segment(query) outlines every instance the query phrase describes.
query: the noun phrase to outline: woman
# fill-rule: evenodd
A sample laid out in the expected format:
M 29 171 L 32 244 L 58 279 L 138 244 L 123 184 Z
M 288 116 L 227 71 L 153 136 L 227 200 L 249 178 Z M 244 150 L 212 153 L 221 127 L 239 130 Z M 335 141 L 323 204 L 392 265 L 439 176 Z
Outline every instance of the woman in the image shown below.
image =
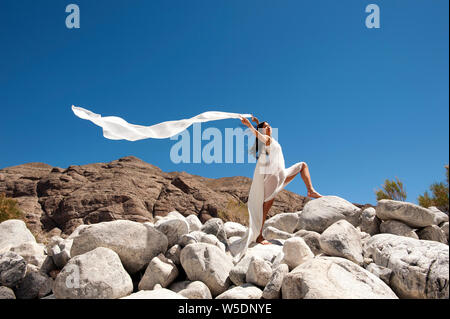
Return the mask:
M 300 172 L 308 190 L 308 196 L 315 198 L 322 197 L 312 187 L 307 165 L 303 162 L 298 163 L 286 169 L 281 147 L 276 140 L 272 138 L 270 125 L 266 122 L 261 123 L 250 114 L 245 114 L 215 111 L 207 111 L 190 118 L 172 121 L 168 121 L 149 126 L 145 126 L 132 124 L 117 116 L 102 116 L 83 108 L 72 105 L 72 110 L 75 115 L 83 119 L 89 120 L 103 129 L 103 136 L 108 139 L 117 140 L 123 139 L 133 141 L 149 138 L 168 138 L 180 133 L 195 123 L 234 118 L 241 119 L 242 123 L 250 127 L 256 136 L 255 155 L 259 157 L 254 173 L 247 204 L 249 215 L 249 226 L 244 236 L 238 240 L 232 242 L 229 247 L 236 262 L 243 257 L 250 243 L 256 241 L 264 244 L 269 242 L 263 240 L 262 233 L 263 224 L 275 196 L 281 190 Z M 246 117 L 250 117 L 254 121 L 258 123 L 257 129 L 261 129 L 262 133 L 252 127 Z M 261 150 L 258 155 L 259 144 Z
M 261 122 L 256 118 L 252 116 L 252 121 L 257 123 L 256 130 L 247 118 L 241 117 L 242 123 L 251 129 L 256 137 L 255 145 L 256 149 L 255 155 L 258 160 L 256 169 L 263 178 L 261 180 L 264 184 L 264 194 L 262 224 L 259 235 L 256 239 L 256 243 L 267 244 L 271 244 L 263 238 L 262 233 L 264 223 L 268 213 L 274 201 L 274 198 L 299 172 L 307 188 L 307 196 L 314 198 L 323 197 L 314 188 L 312 185 L 308 167 L 305 162 L 299 162 L 286 169 L 282 152 L 281 147 L 277 141 L 271 136 L 272 130 L 268 122 Z M 258 148 L 261 148 L 260 152 L 258 154 Z

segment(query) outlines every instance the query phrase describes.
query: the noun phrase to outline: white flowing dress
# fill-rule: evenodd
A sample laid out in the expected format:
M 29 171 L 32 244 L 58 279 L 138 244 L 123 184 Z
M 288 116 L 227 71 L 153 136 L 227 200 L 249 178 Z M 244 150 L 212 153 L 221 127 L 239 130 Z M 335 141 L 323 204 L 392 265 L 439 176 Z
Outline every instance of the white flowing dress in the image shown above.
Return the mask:
M 304 162 L 299 162 L 286 169 L 284 158 L 281 146 L 278 141 L 271 137 L 271 141 L 269 147 L 263 143 L 259 143 L 260 148 L 259 157 L 254 171 L 252 183 L 250 189 L 247 205 L 249 213 L 249 226 L 244 236 L 230 245 L 230 250 L 234 257 L 234 262 L 237 263 L 244 255 L 249 245 L 256 240 L 260 233 L 263 225 L 263 203 L 272 200 L 290 181 L 286 183 L 286 178 L 298 174 L 301 170 Z M 254 146 L 252 152 L 254 153 Z
M 269 146 L 259 143 L 261 151 L 254 172 L 247 203 L 249 215 L 249 226 L 244 236 L 239 240 L 232 243 L 229 248 L 234 257 L 234 261 L 237 262 L 244 256 L 249 244 L 257 239 L 263 223 L 263 203 L 272 199 L 288 184 L 285 183 L 286 177 L 297 174 L 301 170 L 303 162 L 297 163 L 286 169 L 283 155 L 281 147 L 275 139 L 271 138 L 271 142 Z M 118 140 L 122 139 L 133 141 L 149 138 L 169 138 L 181 132 L 194 123 L 225 119 L 238 119 L 241 117 L 251 117 L 251 114 L 246 114 L 212 111 L 205 112 L 191 118 L 179 120 L 163 122 L 152 126 L 146 126 L 131 124 L 119 117 L 113 116 L 109 116 L 103 117 L 86 109 L 80 107 L 72 106 L 72 110 L 76 116 L 90 121 L 103 128 L 103 136 L 109 139 Z

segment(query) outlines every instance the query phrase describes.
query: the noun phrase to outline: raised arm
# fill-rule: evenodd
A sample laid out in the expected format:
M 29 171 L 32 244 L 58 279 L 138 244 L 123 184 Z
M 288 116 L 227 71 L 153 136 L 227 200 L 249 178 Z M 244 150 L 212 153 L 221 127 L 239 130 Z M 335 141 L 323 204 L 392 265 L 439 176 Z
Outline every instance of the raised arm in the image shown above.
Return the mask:
M 251 119 L 251 120 L 257 124 L 258 126 L 260 124 L 259 120 L 255 117 L 253 115 Z
M 253 127 L 249 120 L 243 117 L 241 117 L 241 122 L 245 125 L 250 128 L 253 133 L 258 139 L 266 145 L 268 145 L 270 142 L 270 137 L 267 135 L 261 133 Z

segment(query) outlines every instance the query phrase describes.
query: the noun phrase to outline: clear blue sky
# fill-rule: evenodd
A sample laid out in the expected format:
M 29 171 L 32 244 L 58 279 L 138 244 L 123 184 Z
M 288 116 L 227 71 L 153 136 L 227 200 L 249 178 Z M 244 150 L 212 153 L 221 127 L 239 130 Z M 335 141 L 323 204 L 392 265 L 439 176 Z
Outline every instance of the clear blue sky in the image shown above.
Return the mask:
M 346 0 L 276 1 L 254 0 L 129 1 L 83 0 L 34 1 L 2 0 L 0 4 L 0 104 L 1 108 L 0 143 L 0 168 L 31 162 L 43 162 L 63 168 L 97 162 L 108 162 L 131 154 L 166 171 L 183 171 L 208 177 L 252 176 L 254 164 L 175 164 L 170 161 L 169 150 L 175 142 L 170 140 L 117 141 L 105 139 L 100 128 L 75 116 L 69 107 L 74 104 L 104 115 L 117 115 L 134 124 L 151 125 L 163 121 L 189 117 L 208 110 L 251 113 L 279 128 L 279 136 L 287 166 L 303 160 L 309 164 L 314 185 L 323 194 L 340 196 L 352 202 L 376 204 L 374 190 L 388 178 L 399 177 L 405 184 L 409 201 L 414 201 L 432 182 L 444 180 L 444 166 L 449 160 L 449 2 L 444 0 L 414 1 Z M 371 3 L 379 4 L 381 12 L 381 29 L 365 28 L 365 6 Z M 79 4 L 81 12 L 81 29 L 67 29 L 65 7 L 71 3 Z M 305 186 L 298 176 L 287 188 L 305 196 Z M 225 120 L 210 125 L 222 128 L 240 125 L 238 120 Z

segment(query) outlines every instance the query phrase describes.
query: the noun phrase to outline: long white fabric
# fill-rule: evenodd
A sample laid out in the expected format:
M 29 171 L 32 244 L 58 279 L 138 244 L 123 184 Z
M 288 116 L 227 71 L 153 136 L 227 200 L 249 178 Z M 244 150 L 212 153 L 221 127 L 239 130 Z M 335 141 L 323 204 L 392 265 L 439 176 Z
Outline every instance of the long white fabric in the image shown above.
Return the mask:
M 230 119 L 239 119 L 240 116 L 247 117 L 251 117 L 251 114 L 244 114 L 214 111 L 205 112 L 191 118 L 164 122 L 150 126 L 146 126 L 131 124 L 119 117 L 115 116 L 109 116 L 103 117 L 99 114 L 94 113 L 86 109 L 72 105 L 72 110 L 75 114 L 77 116 L 83 119 L 89 120 L 95 124 L 103 128 L 103 137 L 114 140 L 119 140 L 123 139 L 131 141 L 135 141 L 148 138 L 153 138 L 162 139 L 171 137 L 181 132 L 196 122 L 206 122 L 215 120 Z
M 234 242 L 230 246 L 230 250 L 234 257 L 234 261 L 237 262 L 243 257 L 250 243 L 256 240 L 262 227 L 263 217 L 263 202 L 272 199 L 284 187 L 284 183 L 288 173 L 298 169 L 298 163 L 286 170 L 284 159 L 281 147 L 277 141 L 272 138 L 269 146 L 266 146 L 262 143 L 258 144 L 261 151 L 254 172 L 247 203 L 249 216 L 249 226 L 245 235 L 240 239 Z M 194 123 L 226 119 L 238 119 L 241 117 L 251 117 L 251 114 L 246 114 L 212 111 L 205 112 L 197 115 L 191 118 L 164 122 L 150 126 L 146 126 L 131 124 L 119 117 L 115 116 L 109 116 L 103 117 L 86 109 L 80 107 L 72 106 L 72 110 L 75 115 L 83 119 L 88 120 L 103 128 L 103 136 L 108 139 L 117 140 L 123 139 L 133 141 L 149 138 L 168 138 L 180 133 Z

